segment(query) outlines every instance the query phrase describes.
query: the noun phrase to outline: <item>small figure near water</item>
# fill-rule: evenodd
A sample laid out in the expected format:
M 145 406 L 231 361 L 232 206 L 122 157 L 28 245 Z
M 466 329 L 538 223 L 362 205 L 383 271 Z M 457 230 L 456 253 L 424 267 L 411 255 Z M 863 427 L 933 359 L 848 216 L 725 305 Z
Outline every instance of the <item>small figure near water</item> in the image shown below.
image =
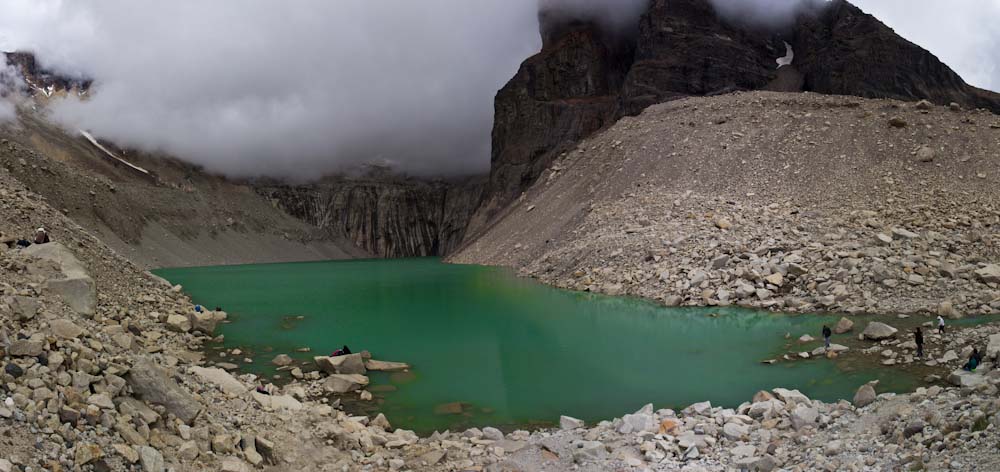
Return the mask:
M 916 327 L 914 335 L 917 350 L 916 357 L 923 357 L 923 346 L 924 340 L 922 331 L 920 327 Z
M 975 370 L 982 361 L 982 357 L 977 348 L 974 348 L 969 360 L 963 367 L 962 369 L 970 372 L 974 372 Z
M 824 338 L 826 348 L 829 349 L 831 344 L 830 340 L 832 335 L 832 331 L 831 330 L 828 326 L 824 325 L 822 329 L 822 334 Z
M 265 395 L 271 395 L 271 393 L 264 385 L 260 384 L 255 388 L 256 392 Z
M 938 333 L 943 335 L 944 333 L 945 335 L 945 322 L 942 316 L 939 315 L 937 319 L 938 323 Z
M 342 348 L 338 349 L 332 353 L 330 357 L 336 357 L 346 355 L 348 355 L 352 353 L 346 344 Z
M 44 227 L 41 227 L 36 230 L 34 241 L 34 244 L 38 245 L 41 244 L 45 244 L 50 242 L 50 238 L 47 232 Z
M 194 308 L 195 312 L 198 313 L 202 313 L 203 311 L 203 309 L 201 305 L 196 304 Z

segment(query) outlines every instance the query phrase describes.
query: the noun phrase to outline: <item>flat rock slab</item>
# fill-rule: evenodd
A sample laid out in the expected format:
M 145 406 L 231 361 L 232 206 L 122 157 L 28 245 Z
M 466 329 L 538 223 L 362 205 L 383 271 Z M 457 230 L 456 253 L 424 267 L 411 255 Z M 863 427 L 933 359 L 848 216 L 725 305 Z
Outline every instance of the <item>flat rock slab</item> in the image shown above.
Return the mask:
M 70 321 L 62 319 L 57 319 L 50 322 L 50 328 L 53 335 L 65 339 L 75 339 L 81 336 L 84 331 L 82 328 Z
M 13 341 L 8 349 L 8 353 L 13 356 L 22 357 L 36 357 L 42 354 L 44 350 L 44 342 L 26 339 Z
M 367 370 L 376 371 L 392 372 L 408 370 L 411 366 L 405 363 L 399 362 L 381 361 L 372 359 L 364 362 L 364 364 Z
M 355 374 L 332 374 L 324 383 L 324 389 L 329 392 L 334 393 L 346 393 L 359 390 L 369 384 L 369 380 L 366 376 Z
M 217 368 L 207 368 L 195 366 L 189 369 L 196 375 L 204 381 L 212 384 L 219 388 L 223 393 L 232 396 L 239 396 L 247 392 L 250 389 L 244 384 L 223 369 Z
M 254 391 L 252 395 L 255 401 L 263 407 L 275 410 L 288 410 L 295 411 L 300 410 L 303 408 L 302 404 L 291 396 L 281 395 L 267 395 Z
M 59 243 L 49 243 L 29 246 L 21 251 L 22 256 L 48 261 L 58 269 L 56 273 L 29 264 L 29 272 L 40 274 L 46 277 L 46 286 L 53 292 L 62 298 L 65 303 L 78 313 L 84 315 L 93 315 L 97 306 L 96 285 L 93 279 L 89 275 L 83 265 L 68 248 Z
M 143 400 L 150 403 L 162 405 L 168 411 L 187 424 L 191 424 L 201 411 L 199 404 L 192 396 L 176 382 L 167 370 L 161 367 L 149 358 L 139 358 L 127 374 L 126 379 L 136 395 Z
M 974 388 L 986 383 L 986 379 L 981 375 L 974 372 L 969 372 L 962 369 L 959 369 L 952 372 L 948 377 L 948 382 L 955 386 L 962 387 Z

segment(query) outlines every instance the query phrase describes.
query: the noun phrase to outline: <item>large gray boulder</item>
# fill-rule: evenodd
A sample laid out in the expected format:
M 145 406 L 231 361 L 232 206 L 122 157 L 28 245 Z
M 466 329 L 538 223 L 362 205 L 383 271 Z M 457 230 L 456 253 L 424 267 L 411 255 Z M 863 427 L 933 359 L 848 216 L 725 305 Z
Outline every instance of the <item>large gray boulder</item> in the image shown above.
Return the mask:
M 974 388 L 982 385 L 986 383 L 986 379 L 981 375 L 973 372 L 969 372 L 962 369 L 959 369 L 952 372 L 948 377 L 948 382 L 955 386 L 967 388 Z
M 347 375 L 354 374 L 362 375 L 367 372 L 362 354 L 357 353 L 347 355 L 332 357 L 320 356 L 314 357 L 314 361 L 321 370 L 330 374 L 343 374 Z
M 833 330 L 834 334 L 843 334 L 848 332 L 852 330 L 854 325 L 853 321 L 845 317 L 842 317 L 835 326 Z
M 874 389 L 875 382 L 868 383 L 860 387 L 857 391 L 853 399 L 854 406 L 858 408 L 862 408 L 875 402 L 877 395 Z
M 148 446 L 139 446 L 136 449 L 140 457 L 140 461 L 143 471 L 154 472 L 164 472 L 165 468 L 164 460 L 162 454 L 157 450 Z
M 790 390 L 782 388 L 776 388 L 772 390 L 777 398 L 789 405 L 799 404 L 803 404 L 807 406 L 811 406 L 811 400 L 798 390 Z
M 584 421 L 573 417 L 565 416 L 560 416 L 560 428 L 563 430 L 571 430 L 580 428 L 584 427 Z
M 989 359 L 995 358 L 1000 351 L 1000 334 L 994 334 L 989 336 L 985 357 Z
M 362 375 L 354 374 L 331 374 L 322 385 L 327 392 L 341 394 L 359 390 L 369 384 L 369 378 Z
M 817 422 L 819 418 L 819 413 L 817 409 L 803 404 L 799 404 L 792 410 L 790 419 L 794 429 L 799 430 L 808 426 L 814 426 Z
M 89 275 L 83 265 L 68 248 L 59 243 L 49 243 L 38 245 L 31 245 L 20 252 L 23 256 L 48 262 L 50 267 L 46 268 L 35 265 L 28 264 L 29 272 L 45 276 L 45 284 L 48 289 L 62 298 L 65 303 L 78 313 L 84 315 L 93 315 L 97 304 L 96 285 L 94 281 Z
M 137 397 L 149 403 L 161 405 L 168 411 L 185 423 L 191 424 L 201 411 L 199 403 L 173 379 L 169 372 L 148 358 L 139 358 L 134 364 L 125 378 Z
M 216 329 L 219 322 L 223 321 L 227 318 L 227 314 L 224 312 L 218 311 L 220 312 L 205 312 L 199 313 L 195 312 L 191 312 L 188 317 L 189 322 L 192 330 L 197 332 L 201 332 L 208 335 L 214 335 Z
M 877 341 L 894 337 L 898 331 L 898 330 L 884 323 L 878 322 L 870 322 L 862 334 L 865 339 Z
M 4 297 L 2 302 L 9 306 L 13 312 L 15 319 L 21 321 L 33 319 L 39 311 L 40 305 L 36 298 L 19 296 L 13 296 L 9 297 Z
M 986 283 L 1000 283 L 1000 265 L 994 264 L 990 264 L 983 268 L 976 270 L 975 273 L 979 279 Z
M 67 339 L 78 339 L 84 332 L 83 328 L 68 320 L 62 319 L 55 319 L 50 322 L 50 329 L 53 335 L 60 338 Z

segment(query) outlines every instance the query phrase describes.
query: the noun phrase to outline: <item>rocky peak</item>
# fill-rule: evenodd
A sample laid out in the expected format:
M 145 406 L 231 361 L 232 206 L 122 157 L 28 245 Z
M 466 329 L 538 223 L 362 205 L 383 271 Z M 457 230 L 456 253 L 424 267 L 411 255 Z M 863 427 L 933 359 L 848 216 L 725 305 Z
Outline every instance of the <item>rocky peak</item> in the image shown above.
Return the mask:
M 903 38 L 874 17 L 843 0 L 833 0 L 819 10 L 806 12 L 778 31 L 737 24 L 720 16 L 709 0 L 651 0 L 628 42 L 615 42 L 590 19 L 556 14 L 542 5 L 540 20 L 544 49 L 526 61 L 496 96 L 490 181 L 468 231 L 472 237 L 500 215 L 505 206 L 528 188 L 558 155 L 574 148 L 576 143 L 625 116 L 638 114 L 650 105 L 683 97 L 712 95 L 741 90 L 763 90 L 818 93 L 910 100 L 927 99 L 944 106 L 953 102 L 967 108 L 985 108 L 1000 113 L 1000 95 L 972 87 L 934 55 Z M 779 67 L 778 59 L 792 53 L 791 64 Z

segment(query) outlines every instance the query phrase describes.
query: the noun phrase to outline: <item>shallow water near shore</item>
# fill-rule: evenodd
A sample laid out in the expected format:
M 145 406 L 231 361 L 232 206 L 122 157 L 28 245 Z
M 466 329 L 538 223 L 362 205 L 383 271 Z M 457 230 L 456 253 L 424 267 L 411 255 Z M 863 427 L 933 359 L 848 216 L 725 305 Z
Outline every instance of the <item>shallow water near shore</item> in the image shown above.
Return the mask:
M 750 399 L 756 391 L 776 387 L 797 388 L 810 397 L 830 401 L 851 398 L 858 385 L 880 378 L 880 391 L 905 391 L 916 387 L 917 380 L 910 374 L 854 360 L 814 360 L 763 365 L 759 362 L 786 353 L 786 332 L 796 338 L 805 333 L 819 338 L 820 326 L 837 322 L 834 316 L 796 316 L 729 308 L 665 308 L 643 300 L 558 290 L 513 275 L 504 269 L 444 264 L 439 259 L 423 258 L 165 269 L 154 272 L 179 285 L 198 303 L 210 307 L 221 306 L 233 322 L 220 327 L 227 347 L 246 351 L 236 359 L 213 356 L 208 360 L 238 363 L 244 371 L 267 375 L 276 373 L 269 361 L 280 352 L 305 361 L 348 344 L 354 351 L 369 350 L 376 359 L 412 363 L 411 375 L 373 373 L 371 389 L 378 398 L 370 405 L 385 413 L 394 426 L 424 432 L 489 425 L 508 428 L 552 424 L 563 414 L 591 421 L 615 418 L 652 402 L 657 408 L 680 407 L 708 399 L 716 405 L 735 406 Z M 852 335 L 834 336 L 834 342 L 845 343 Z M 818 342 L 795 349 L 811 350 Z M 308 346 L 310 353 L 295 352 Z M 240 362 L 249 355 L 253 363 Z

